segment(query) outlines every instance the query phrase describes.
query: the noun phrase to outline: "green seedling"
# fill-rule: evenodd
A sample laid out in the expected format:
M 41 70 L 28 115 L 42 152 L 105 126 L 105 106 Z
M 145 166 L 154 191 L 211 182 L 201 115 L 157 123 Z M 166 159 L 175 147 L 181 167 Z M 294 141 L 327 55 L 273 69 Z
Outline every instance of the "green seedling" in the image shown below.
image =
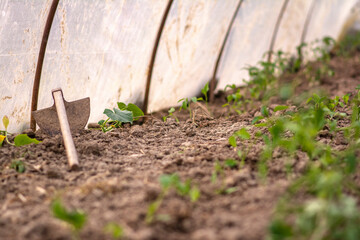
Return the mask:
M 172 174 L 170 175 L 160 175 L 159 180 L 162 190 L 158 196 L 156 200 L 149 205 L 145 221 L 147 224 L 151 224 L 155 219 L 155 218 L 159 220 L 164 219 L 168 219 L 161 215 L 158 219 L 156 214 L 162 203 L 164 199 L 172 188 L 178 195 L 189 198 L 191 202 L 196 202 L 200 196 L 200 192 L 197 186 L 192 186 L 191 181 L 189 179 L 184 182 L 182 182 L 177 174 Z
M 230 111 L 234 111 L 240 114 L 242 113 L 242 109 L 240 108 L 244 107 L 245 112 L 247 109 L 247 105 L 250 101 L 245 99 L 240 92 L 240 88 L 237 88 L 235 84 L 231 84 L 233 85 L 226 85 L 224 89 L 224 93 L 225 92 L 229 89 L 233 90 L 231 91 L 233 92 L 226 96 L 227 103 L 221 106 L 224 107 L 228 107 Z
M 117 224 L 118 223 L 110 222 L 112 223 L 108 223 L 104 228 L 104 231 L 112 236 L 113 239 L 120 239 L 124 237 L 124 231 L 123 227 Z
M 57 199 L 52 202 L 51 207 L 52 213 L 54 217 L 64 222 L 69 225 L 72 229 L 73 237 L 75 239 L 80 239 L 79 237 L 79 233 L 85 224 L 87 219 L 85 213 L 79 210 L 76 210 L 70 211 L 65 208 L 59 199 Z
M 181 106 L 179 110 L 180 112 L 182 109 L 187 110 L 189 111 L 190 119 L 192 119 L 194 123 L 194 121 L 191 107 L 191 102 L 195 103 L 199 101 L 203 101 L 203 98 L 192 97 L 190 100 L 187 98 L 183 98 L 178 101 L 178 103 L 181 102 Z
M 234 169 L 238 168 L 239 163 L 238 162 L 237 160 L 233 159 L 228 159 L 226 160 L 225 161 L 225 166 L 229 167 L 230 169 Z
M 24 173 L 26 169 L 24 162 L 20 160 L 13 160 L 11 163 L 10 168 L 14 169 L 16 172 L 20 173 Z
M 138 107 L 134 104 L 130 103 L 127 106 L 126 104 L 122 102 L 118 102 L 117 104 L 118 108 L 113 108 L 113 111 L 109 109 L 105 109 L 103 113 L 108 117 L 106 120 L 101 120 L 97 123 L 100 125 L 101 129 L 103 132 L 107 132 L 113 130 L 114 128 L 118 128 L 122 126 L 123 123 L 132 123 L 137 120 L 144 115 L 143 111 Z M 108 126 L 108 123 L 110 123 L 110 126 Z
M 241 160 L 241 165 L 240 163 L 241 168 L 245 163 L 245 160 L 250 150 L 252 149 L 253 141 L 252 141 L 248 144 L 242 144 L 240 148 L 238 148 L 238 146 L 237 141 L 240 140 L 240 141 L 249 140 L 251 139 L 251 135 L 250 134 L 247 130 L 246 128 L 241 128 L 240 130 L 236 131 L 233 135 L 229 137 L 228 141 L 229 143 L 234 149 L 237 153 L 238 156 Z
M 9 145 L 16 146 L 21 146 L 30 144 L 34 143 L 35 144 L 37 144 L 41 142 L 37 140 L 29 137 L 25 134 L 21 134 L 17 135 L 14 139 L 14 143 L 11 143 L 8 139 L 8 135 L 10 135 L 10 134 L 7 130 L 9 123 L 10 122 L 7 116 L 4 116 L 2 120 L 5 130 L 1 131 L 0 132 L 0 148 L 5 140 Z
M 168 110 L 169 115 L 163 117 L 163 121 L 166 122 L 169 117 L 173 117 L 173 113 L 175 112 L 175 109 L 176 108 L 172 107 Z M 177 123 L 178 121 L 179 123 L 179 120 L 175 115 L 174 117 Z
M 238 188 L 234 187 L 227 188 L 225 181 L 225 170 L 223 165 L 218 161 L 216 161 L 214 165 L 214 169 L 212 173 L 211 180 L 212 183 L 215 184 L 219 181 L 220 181 L 220 187 L 214 192 L 217 194 L 230 194 L 238 190 L 236 189 Z M 231 161 L 227 161 L 227 163 L 231 165 Z
M 201 93 L 204 95 L 205 99 L 205 103 L 207 104 L 208 100 L 209 84 L 210 83 L 206 83 L 204 87 L 201 89 Z

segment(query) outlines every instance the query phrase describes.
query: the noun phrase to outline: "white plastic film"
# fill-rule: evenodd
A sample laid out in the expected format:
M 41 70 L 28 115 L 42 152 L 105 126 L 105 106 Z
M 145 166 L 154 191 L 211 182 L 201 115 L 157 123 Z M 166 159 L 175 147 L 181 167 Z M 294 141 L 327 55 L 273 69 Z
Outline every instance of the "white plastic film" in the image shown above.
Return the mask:
M 283 52 L 292 54 L 296 53 L 296 47 L 301 44 L 301 37 L 305 24 L 308 13 L 310 10 L 313 0 L 289 0 L 289 2 L 286 9 L 285 9 L 283 17 L 280 23 L 273 50 L 275 51 L 282 50 Z
M 42 34 L 51 2 L 50 0 L 44 1 L 33 0 L 23 1 L 1 0 L 0 3 L 0 118 L 2 119 L 4 115 L 8 115 L 10 122 L 8 132 L 17 132 L 21 131 L 29 126 L 30 118 L 30 110 L 32 89 L 36 65 Z M 4 130 L 4 126 L 0 125 L 0 130 Z
M 284 0 L 273 0 L 269 1 L 261 0 L 244 0 L 233 25 L 221 59 L 217 75 L 217 79 L 219 79 L 217 90 L 221 90 L 228 84 L 242 85 L 244 79 L 248 79 L 248 72 L 245 68 L 250 65 L 255 65 L 263 56 L 269 50 L 276 23 L 282 7 Z
M 174 2 L 170 10 L 162 35 L 156 58 L 151 85 L 150 92 L 149 105 L 148 110 L 153 111 L 176 105 L 178 100 L 185 97 L 192 97 L 200 93 L 200 89 L 211 79 L 217 58 L 227 30 L 234 13 L 238 4 L 238 0 L 214 0 L 210 1 L 206 0 L 180 0 Z
M 321 40 L 325 36 L 329 36 L 337 40 L 337 38 L 341 32 L 346 20 L 349 15 L 351 11 L 352 7 L 354 7 L 358 0 L 316 0 L 310 22 L 307 31 L 306 35 L 305 42 L 309 43 L 315 40 Z
M 91 97 L 91 112 L 89 122 L 95 122 L 107 116 L 103 114 L 104 109 L 116 107 L 116 102 L 120 101 L 141 104 L 143 100 L 148 68 L 153 47 L 158 29 L 168 1 L 119 0 L 109 1 L 80 1 L 62 0 L 59 4 L 51 31 L 45 59 L 39 94 L 39 108 L 49 107 L 53 104 L 51 90 L 58 87 L 62 88 L 66 100 L 71 101 L 85 97 Z

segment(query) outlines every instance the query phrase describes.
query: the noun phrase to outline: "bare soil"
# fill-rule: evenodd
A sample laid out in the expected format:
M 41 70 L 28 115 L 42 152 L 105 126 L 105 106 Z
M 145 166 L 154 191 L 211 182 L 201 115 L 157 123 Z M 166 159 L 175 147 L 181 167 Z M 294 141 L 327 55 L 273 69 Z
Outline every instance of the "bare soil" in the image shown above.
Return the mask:
M 236 131 L 246 126 L 252 134 L 259 130 L 250 124 L 253 118 L 259 114 L 259 106 L 241 115 L 231 113 L 220 105 L 225 103 L 224 95 L 219 95 L 215 103 L 209 106 L 211 116 L 199 105 L 193 105 L 194 116 L 191 120 L 187 111 L 176 112 L 176 116 L 180 119 L 179 123 L 170 117 L 165 123 L 161 119 L 168 111 L 160 112 L 147 117 L 143 124 L 128 125 L 107 133 L 92 129 L 86 129 L 73 135 L 80 159 L 81 169 L 73 172 L 68 171 L 67 159 L 61 136 L 50 137 L 40 132 L 36 132 L 36 138 L 42 140 L 41 144 L 16 147 L 5 144 L 0 150 L 0 239 L 72 239 L 71 228 L 53 217 L 50 206 L 53 199 L 60 198 L 68 209 L 82 209 L 87 215 L 87 223 L 80 233 L 81 239 L 96 240 L 113 238 L 103 230 L 107 223 L 115 222 L 124 227 L 126 239 L 264 239 L 276 204 L 293 180 L 303 172 L 308 159 L 306 154 L 299 151 L 292 160 L 293 172 L 290 176 L 283 167 L 287 157 L 280 151 L 274 153 L 274 159 L 269 162 L 269 173 L 266 181 L 260 180 L 257 168 L 258 158 L 263 146 L 261 140 L 257 140 L 253 145 L 243 167 L 235 169 L 225 168 L 225 177 L 214 183 L 210 180 L 217 160 L 221 163 L 230 158 L 239 159 L 237 154 L 228 142 L 228 138 Z M 297 79 L 301 82 L 296 92 L 303 92 L 310 89 L 321 88 L 331 96 L 342 95 L 354 91 L 360 80 L 359 55 L 349 58 L 332 58 L 330 65 L 336 74 L 332 77 L 327 77 L 318 82 L 309 82 L 305 72 L 283 76 L 284 82 Z M 166 214 L 167 220 L 157 220 L 150 224 L 146 224 L 145 219 L 149 204 L 156 199 L 161 190 L 158 179 L 161 174 L 177 173 L 182 180 L 191 179 L 193 184 L 198 186 L 201 192 L 199 200 L 193 203 L 172 191 L 165 198 L 157 214 Z M 331 135 L 325 131 L 319 137 L 319 141 L 330 142 L 334 148 L 344 148 L 347 144 L 342 135 Z M 25 173 L 19 173 L 9 167 L 14 159 L 24 161 L 26 168 Z M 235 191 L 229 194 L 216 193 L 223 185 L 227 187 L 235 187 Z M 277 99 L 273 99 L 270 108 L 276 107 Z M 351 109 L 342 109 L 347 113 Z M 339 121 L 344 125 L 349 123 Z M 251 142 L 244 142 L 245 146 Z

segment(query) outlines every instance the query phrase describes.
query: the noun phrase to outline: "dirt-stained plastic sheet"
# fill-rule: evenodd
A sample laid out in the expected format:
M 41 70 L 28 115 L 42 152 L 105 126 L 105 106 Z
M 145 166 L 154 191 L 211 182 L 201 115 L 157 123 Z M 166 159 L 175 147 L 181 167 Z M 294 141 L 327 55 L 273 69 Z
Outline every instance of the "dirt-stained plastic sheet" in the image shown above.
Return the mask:
M 233 25 L 221 59 L 217 75 L 217 79 L 219 79 L 217 87 L 218 90 L 224 89 L 227 84 L 235 84 L 239 85 L 243 83 L 243 79 L 248 79 L 248 73 L 245 68 L 249 65 L 255 65 L 260 60 L 261 60 L 265 52 L 269 51 L 271 41 L 277 20 L 282 6 L 284 2 L 283 0 L 264 1 L 260 0 L 244 0 Z
M 201 88 L 211 79 L 214 67 L 228 27 L 232 17 L 236 10 L 238 0 L 215 0 L 211 1 L 205 0 L 194 1 L 190 0 L 184 1 L 175 1 L 170 10 L 162 35 L 156 58 L 150 91 L 149 105 L 148 110 L 154 111 L 174 105 L 176 105 L 179 99 L 187 97 L 192 97 L 199 94 Z
M 51 2 L 50 0 L 44 1 L 23 1 L 1 0 L 0 3 L 0 118 L 6 115 L 10 118 L 9 132 L 17 132 L 29 127 L 32 88 L 37 59 L 42 34 Z M 5 129 L 1 122 L 0 130 Z
M 51 89 L 59 87 L 63 89 L 64 97 L 69 101 L 85 97 L 91 97 L 91 113 L 89 121 L 96 122 L 105 116 L 103 112 L 105 108 L 117 107 L 116 101 L 130 102 L 141 105 L 143 101 L 148 68 L 153 47 L 162 16 L 168 1 L 150 1 L 136 0 L 128 1 L 124 0 L 112 1 L 73 1 L 67 0 L 59 3 L 53 26 L 51 30 L 40 87 L 39 100 L 39 109 L 52 105 Z

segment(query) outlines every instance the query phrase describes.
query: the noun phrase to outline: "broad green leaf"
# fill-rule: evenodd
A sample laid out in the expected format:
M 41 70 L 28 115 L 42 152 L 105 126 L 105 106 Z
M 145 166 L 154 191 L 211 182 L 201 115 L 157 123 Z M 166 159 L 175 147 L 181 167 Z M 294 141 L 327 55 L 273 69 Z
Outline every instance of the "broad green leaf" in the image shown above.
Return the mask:
M 5 115 L 2 120 L 3 121 L 3 125 L 4 125 L 6 132 L 9 124 L 9 118 Z
M 279 105 L 274 108 L 274 112 L 285 110 L 289 108 L 289 106 L 283 105 Z
M 51 209 L 52 207 L 52 212 L 55 217 L 69 224 L 76 230 L 80 230 L 84 225 L 86 221 L 86 214 L 81 211 L 76 210 L 74 211 L 69 211 L 61 204 L 60 200 L 55 200 L 52 204 Z
M 37 144 L 39 143 L 39 141 L 33 138 L 28 137 L 26 134 L 20 134 L 18 135 L 14 138 L 15 147 L 16 146 L 20 146 L 27 145 L 32 143 Z
M 99 126 L 100 125 L 104 125 L 102 124 L 106 121 L 105 120 L 102 120 L 98 121 Z
M 129 103 L 127 106 L 126 110 L 131 111 L 133 114 L 134 121 L 138 120 L 140 118 L 138 117 L 144 116 L 144 114 L 142 110 L 137 106 L 135 104 Z
M 127 108 L 126 104 L 122 102 L 117 102 L 118 108 L 121 110 L 128 110 L 125 108 Z
M 195 103 L 199 100 L 195 97 L 192 97 L 191 100 L 191 101 Z
M 250 135 L 246 129 L 247 128 L 243 128 L 241 129 L 235 133 L 237 136 L 244 140 L 246 140 L 250 139 L 251 136 Z
M 125 110 L 121 110 L 114 108 L 114 112 L 109 109 L 106 109 L 104 110 L 104 114 L 108 116 L 110 118 L 115 121 L 118 121 L 124 123 L 130 122 L 131 124 L 133 121 L 133 113 L 130 111 Z
M 237 147 L 236 138 L 235 136 L 231 136 L 230 138 L 229 136 L 229 144 L 233 147 Z

